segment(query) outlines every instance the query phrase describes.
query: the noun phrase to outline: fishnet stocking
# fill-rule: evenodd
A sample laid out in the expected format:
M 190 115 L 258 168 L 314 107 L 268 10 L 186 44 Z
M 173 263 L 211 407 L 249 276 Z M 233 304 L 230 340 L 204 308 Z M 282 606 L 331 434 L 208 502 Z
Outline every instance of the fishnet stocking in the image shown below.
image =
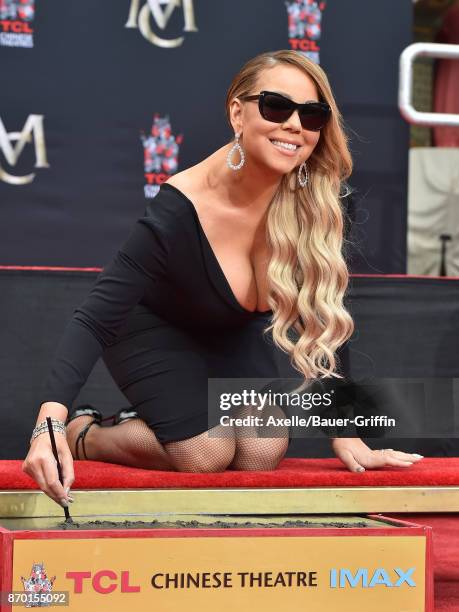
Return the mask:
M 282 409 L 276 406 L 268 406 L 261 410 L 254 406 L 240 408 L 236 416 L 242 418 L 249 416 L 258 417 L 260 425 L 245 425 L 236 427 L 236 449 L 234 458 L 228 468 L 235 470 L 269 471 L 275 469 L 285 454 L 289 443 L 289 427 L 271 424 L 267 425 L 269 416 L 277 418 L 285 418 L 285 414 Z
M 108 427 L 102 427 L 96 424 L 92 425 L 85 437 L 85 447 L 88 460 L 93 460 L 114 463 L 147 469 L 174 470 L 174 467 L 163 447 L 157 439 L 154 433 L 143 420 L 137 418 L 124 421 L 117 425 Z M 78 434 L 93 417 L 81 416 L 70 422 L 67 427 L 67 438 L 73 457 L 75 457 L 75 441 Z M 81 441 L 79 447 L 80 458 L 84 460 Z
M 164 447 L 168 455 L 171 459 L 177 470 L 188 472 L 220 472 L 225 470 L 233 459 L 236 446 L 236 441 L 233 427 L 229 428 L 219 425 L 207 431 L 187 439 L 165 443 Z
M 190 472 L 221 472 L 228 468 L 238 470 L 274 470 L 285 453 L 288 445 L 288 427 L 283 438 L 281 428 L 261 427 L 240 427 L 236 428 L 219 425 L 196 436 L 182 440 L 169 442 L 162 444 L 158 441 L 152 429 L 141 419 L 132 419 L 110 427 L 104 427 L 94 424 L 85 435 L 85 446 L 87 459 L 121 464 L 138 468 Z M 70 422 L 67 428 L 67 438 L 73 457 L 75 458 L 75 441 L 78 434 L 93 417 L 82 416 Z M 249 413 L 260 417 L 260 412 L 253 406 L 242 410 L 237 416 L 245 416 Z M 275 416 L 286 416 L 279 408 L 274 407 L 270 409 Z M 79 448 L 80 458 L 84 460 L 81 442 Z M 265 419 L 268 413 L 263 412 Z

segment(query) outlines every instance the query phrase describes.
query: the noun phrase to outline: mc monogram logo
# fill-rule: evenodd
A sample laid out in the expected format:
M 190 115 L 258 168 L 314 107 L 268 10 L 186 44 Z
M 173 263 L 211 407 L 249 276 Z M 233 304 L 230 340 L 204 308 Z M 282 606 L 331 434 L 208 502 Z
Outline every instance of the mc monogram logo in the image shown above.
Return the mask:
M 139 28 L 143 36 L 151 43 L 163 48 L 174 48 L 180 46 L 184 40 L 183 36 L 172 39 L 162 38 L 152 31 L 151 27 L 150 16 L 154 19 L 158 28 L 164 31 L 175 8 L 180 8 L 183 1 L 184 27 L 184 32 L 194 32 L 198 31 L 196 26 L 194 13 L 193 0 L 149 0 L 140 8 L 140 0 L 131 0 L 129 15 L 125 27 L 130 28 Z
M 13 167 L 15 166 L 26 144 L 31 143 L 33 139 L 35 150 L 36 168 L 49 168 L 46 155 L 46 149 L 43 124 L 44 115 L 28 115 L 28 117 L 21 132 L 7 132 L 0 117 L 0 149 L 9 165 Z M 35 173 L 22 176 L 16 176 L 8 173 L 0 166 L 0 180 L 15 185 L 24 185 L 32 182 L 35 177 Z M 11 142 L 17 142 L 14 148 Z

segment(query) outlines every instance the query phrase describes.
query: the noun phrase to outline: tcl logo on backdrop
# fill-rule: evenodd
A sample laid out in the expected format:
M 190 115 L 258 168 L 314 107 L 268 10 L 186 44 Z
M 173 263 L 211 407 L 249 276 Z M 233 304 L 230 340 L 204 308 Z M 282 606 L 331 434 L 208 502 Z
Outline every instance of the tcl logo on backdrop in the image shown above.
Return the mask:
M 33 29 L 32 24 L 34 17 L 34 0 L 0 0 L 0 46 L 31 48 L 33 47 Z
M 298 51 L 306 56 L 318 64 L 320 61 L 320 46 L 322 14 L 326 6 L 326 0 L 285 0 L 288 14 L 288 32 L 290 47 L 294 50 Z
M 175 8 L 180 8 L 183 1 L 184 26 L 183 30 L 186 32 L 198 32 L 195 22 L 193 0 L 148 0 L 140 7 L 140 0 L 131 0 L 128 20 L 124 26 L 128 28 L 138 28 L 144 37 L 151 43 L 160 47 L 167 48 L 172 48 L 180 46 L 184 40 L 183 36 L 175 38 L 163 38 L 151 30 L 150 16 L 155 21 L 158 28 L 164 31 L 173 13 Z
M 145 198 L 153 198 L 157 195 L 160 185 L 178 170 L 178 163 L 179 149 L 183 139 L 183 134 L 176 135 L 172 133 L 171 124 L 168 116 L 162 117 L 159 113 L 155 113 L 153 119 L 153 123 L 149 134 L 142 133 L 141 138 L 144 149 L 144 173 L 146 181 L 144 188 Z

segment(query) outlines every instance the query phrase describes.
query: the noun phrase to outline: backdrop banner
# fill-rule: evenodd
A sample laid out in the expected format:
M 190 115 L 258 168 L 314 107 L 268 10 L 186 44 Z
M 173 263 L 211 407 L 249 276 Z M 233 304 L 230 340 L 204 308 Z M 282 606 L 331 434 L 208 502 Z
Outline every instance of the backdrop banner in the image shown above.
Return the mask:
M 355 245 L 350 263 L 354 272 L 404 273 L 405 266 L 408 128 L 397 109 L 398 55 L 411 42 L 412 0 L 388 0 L 378 3 L 361 0 L 249 0 L 181 0 L 134 0 L 63 3 L 53 0 L 42 3 L 31 0 L 3 0 L 0 4 L 0 62 L 4 82 L 0 106 L 0 265 L 101 266 L 108 261 L 137 217 L 143 213 L 146 198 L 152 198 L 165 178 L 197 163 L 228 142 L 233 135 L 225 119 L 224 100 L 231 79 L 245 62 L 261 52 L 288 48 L 303 53 L 322 65 L 330 80 L 349 135 L 355 167 L 351 182 L 354 192 L 348 211 L 355 222 L 351 238 Z

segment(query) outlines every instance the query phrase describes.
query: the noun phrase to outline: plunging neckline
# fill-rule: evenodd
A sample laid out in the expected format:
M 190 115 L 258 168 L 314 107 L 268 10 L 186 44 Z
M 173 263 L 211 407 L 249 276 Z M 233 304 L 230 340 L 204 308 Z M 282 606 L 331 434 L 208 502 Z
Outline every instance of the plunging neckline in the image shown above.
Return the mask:
M 179 189 L 170 183 L 162 183 L 161 188 L 168 187 L 174 190 L 188 205 L 191 209 L 201 236 L 207 248 L 208 252 L 223 283 L 232 302 L 237 309 L 246 314 L 257 316 L 264 316 L 271 315 L 273 311 L 271 309 L 264 311 L 257 310 L 252 311 L 242 306 L 236 297 L 232 288 L 210 243 L 199 218 L 196 208 L 192 201 Z

